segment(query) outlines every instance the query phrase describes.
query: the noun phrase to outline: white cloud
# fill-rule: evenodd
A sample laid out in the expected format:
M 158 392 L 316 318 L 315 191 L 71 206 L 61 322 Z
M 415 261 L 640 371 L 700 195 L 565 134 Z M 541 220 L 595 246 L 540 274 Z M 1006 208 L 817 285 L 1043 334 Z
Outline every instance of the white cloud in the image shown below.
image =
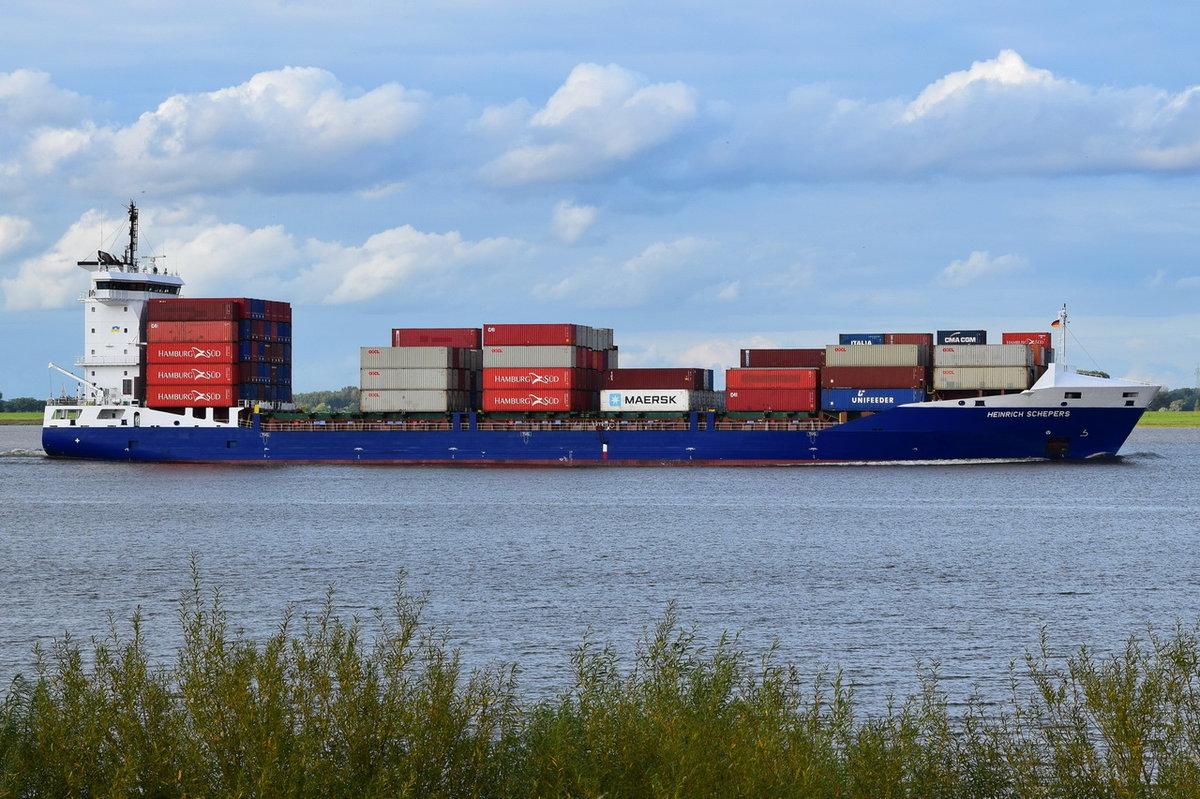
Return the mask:
M 56 243 L 44 254 L 24 261 L 20 266 L 15 277 L 0 279 L 0 288 L 4 296 L 4 307 L 9 310 L 21 310 L 62 307 L 79 295 L 82 283 L 78 261 L 94 254 L 98 246 L 97 232 L 102 220 L 99 212 L 90 211 L 70 227 Z
M 1030 266 L 1028 259 L 1020 256 L 1010 254 L 993 257 L 986 251 L 974 251 L 964 260 L 954 261 L 940 272 L 935 280 L 938 284 L 954 287 L 962 287 L 981 280 L 1008 276 L 1028 270 Z
M 615 165 L 623 163 L 675 137 L 698 116 L 695 90 L 679 82 L 645 85 L 642 78 L 616 64 L 605 66 L 590 63 L 577 65 L 544 107 L 530 117 L 524 131 L 524 139 L 486 167 L 485 175 L 500 186 L 593 178 Z M 485 116 L 490 127 L 498 127 L 497 119 L 510 119 L 512 114 L 491 110 Z
M 29 220 L 19 217 L 7 215 L 0 215 L 0 259 L 16 250 L 28 236 L 32 229 L 32 224 Z
M 721 286 L 716 293 L 716 298 L 722 301 L 734 301 L 740 298 L 741 290 L 741 285 L 740 281 L 735 280 Z
M 995 60 L 974 62 L 968 70 L 951 73 L 926 87 L 916 99 L 907 106 L 903 119 L 910 122 L 935 110 L 953 98 L 961 98 L 976 86 L 999 86 L 1042 85 L 1048 87 L 1064 83 L 1056 79 L 1049 70 L 1031 68 L 1014 50 L 1002 50 Z
M 598 216 L 598 209 L 594 206 L 586 205 L 580 206 L 574 205 L 566 201 L 562 201 L 555 206 L 553 217 L 553 225 L 559 239 L 564 243 L 570 245 L 577 243 L 595 222 Z
M 556 301 L 571 300 L 587 305 L 606 307 L 626 307 L 641 304 L 653 296 L 674 277 L 687 272 L 694 256 L 710 245 L 699 238 L 687 237 L 670 242 L 659 242 L 649 246 L 616 268 L 605 262 L 597 262 L 582 268 L 554 283 L 535 285 L 534 294 L 539 298 Z

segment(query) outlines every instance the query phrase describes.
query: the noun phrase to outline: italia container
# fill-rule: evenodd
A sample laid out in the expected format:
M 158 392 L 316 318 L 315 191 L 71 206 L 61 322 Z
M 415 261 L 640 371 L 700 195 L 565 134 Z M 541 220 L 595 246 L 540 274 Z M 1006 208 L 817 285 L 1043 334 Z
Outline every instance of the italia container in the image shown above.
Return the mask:
M 934 365 L 943 367 L 964 366 L 980 367 L 985 366 L 1017 366 L 1026 367 L 1032 365 L 1031 349 L 1025 344 L 1002 344 L 1000 345 L 939 345 L 934 348 Z
M 598 372 L 582 369 L 546 367 L 502 367 L 482 369 L 482 385 L 485 390 L 563 389 L 594 390 L 598 387 Z
M 434 346 L 478 349 L 482 348 L 482 332 L 480 328 L 392 328 L 392 347 L 418 347 Z
M 835 388 L 842 389 L 871 388 L 894 389 L 922 389 L 928 384 L 929 374 L 927 367 L 896 366 L 849 366 L 837 367 L 831 366 L 821 370 L 821 385 L 823 389 Z
M 210 363 L 194 366 L 186 364 L 159 364 L 149 363 L 146 369 L 146 380 L 148 384 L 159 385 L 187 385 L 194 384 L 229 385 L 241 382 L 238 365 L 230 363 Z
M 605 389 L 600 392 L 600 410 L 604 412 L 621 413 L 655 412 L 684 412 L 693 410 L 716 409 L 720 404 L 720 395 L 716 392 L 705 390 L 671 389 Z
M 360 389 L 430 390 L 462 390 L 467 391 L 472 388 L 471 373 L 467 370 L 443 368 L 379 368 L 360 368 Z
M 827 345 L 825 362 L 826 366 L 927 366 L 929 362 L 929 349 L 920 345 L 904 344 L 883 345 L 870 346 L 840 345 Z
M 549 345 L 539 346 L 492 346 L 484 346 L 482 357 L 484 368 L 540 367 L 547 368 L 589 368 L 589 348 L 570 345 L 553 346 Z
M 1024 390 L 1033 384 L 1033 369 L 1025 366 L 963 366 L 961 367 L 934 367 L 933 372 L 933 385 L 936 390 Z
M 607 369 L 602 376 L 602 388 L 607 389 L 667 389 L 712 390 L 712 370 L 696 368 L 625 368 L 623 369 Z
M 228 407 L 236 404 L 239 397 L 236 387 L 232 385 L 156 385 L 148 384 L 146 388 L 146 405 L 150 407 Z
M 880 345 L 885 343 L 884 337 L 884 333 L 843 333 L 839 335 L 839 344 L 844 345 Z
M 817 410 L 817 391 L 813 389 L 739 389 L 725 391 L 726 410 L 733 412 L 760 411 L 802 411 L 809 412 Z
M 973 345 L 983 345 L 987 344 L 987 332 L 984 330 L 939 330 L 936 334 L 936 345 L 943 345 L 966 344 Z
M 799 349 L 741 349 L 740 366 L 746 368 L 818 368 L 825 366 L 826 348 L 801 348 Z
M 232 342 L 206 343 L 192 343 L 148 343 L 146 348 L 147 362 L 160 364 L 177 363 L 232 363 L 238 361 L 238 346 Z
M 403 390 L 371 389 L 360 391 L 360 409 L 364 412 L 458 412 L 471 410 L 471 392 L 464 391 L 432 390 Z
M 149 321 L 237 321 L 241 319 L 240 306 L 238 300 L 228 299 L 156 298 L 147 302 L 145 318 Z
M 434 346 L 422 347 L 360 347 L 360 368 L 428 368 L 432 369 L 461 368 L 475 368 L 480 359 L 478 350 L 459 348 Z
M 823 389 L 821 393 L 821 406 L 823 410 L 840 411 L 876 411 L 910 403 L 923 402 L 926 396 L 924 389 L 864 388 L 848 389 Z
M 172 343 L 192 342 L 197 343 L 234 342 L 239 340 L 237 322 L 231 321 L 147 321 L 146 326 L 147 342 Z
M 819 370 L 810 368 L 751 368 L 747 369 L 726 369 L 726 389 L 753 389 L 757 388 L 774 389 L 811 389 L 817 387 Z
M 484 390 L 483 395 L 483 410 L 494 412 L 558 412 L 591 411 L 596 409 L 596 393 L 588 391 L 531 389 L 524 390 Z

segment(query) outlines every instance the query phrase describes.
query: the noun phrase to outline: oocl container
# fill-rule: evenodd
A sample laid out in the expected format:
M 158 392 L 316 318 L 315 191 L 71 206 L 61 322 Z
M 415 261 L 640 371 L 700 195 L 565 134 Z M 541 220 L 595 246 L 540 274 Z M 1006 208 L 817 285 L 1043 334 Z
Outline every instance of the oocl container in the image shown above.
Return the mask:
M 938 390 L 986 389 L 991 390 L 1022 390 L 1031 386 L 1035 375 L 1030 367 L 1020 366 L 964 366 L 960 367 L 934 367 L 933 372 L 933 387 Z
M 378 389 L 360 391 L 360 409 L 365 412 L 458 412 L 471 410 L 471 393 L 466 391 L 408 390 L 396 390 Z
M 947 367 L 952 366 L 1032 366 L 1032 356 L 1029 346 L 1025 344 L 1002 344 L 1000 345 L 939 345 L 934 348 L 934 365 Z
M 360 369 L 360 389 L 433 390 L 468 390 L 472 387 L 470 373 L 466 370 L 445 368 L 373 368 L 369 367 Z
M 825 366 L 926 366 L 929 362 L 929 349 L 923 346 L 910 344 L 885 344 L 876 346 L 830 345 L 826 347 Z
M 478 359 L 477 350 L 435 346 L 424 346 L 420 347 L 360 347 L 360 368 L 474 368 L 474 364 Z
M 587 368 L 589 364 L 589 351 L 586 347 L 572 346 L 489 346 L 484 347 L 482 356 L 484 368 L 539 367 L 562 368 Z

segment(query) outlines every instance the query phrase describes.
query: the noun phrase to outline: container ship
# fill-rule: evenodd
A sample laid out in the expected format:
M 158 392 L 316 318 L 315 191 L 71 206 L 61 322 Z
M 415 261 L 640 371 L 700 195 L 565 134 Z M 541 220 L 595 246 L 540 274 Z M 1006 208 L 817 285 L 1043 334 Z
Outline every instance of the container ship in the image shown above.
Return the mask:
M 620 368 L 612 329 L 575 324 L 484 324 L 477 328 L 393 328 L 385 345 L 360 347 L 359 407 L 356 413 L 315 414 L 293 404 L 290 304 L 255 298 L 186 298 L 181 279 L 137 258 L 137 208 L 129 203 L 129 244 L 121 258 L 102 251 L 78 264 L 92 274 L 83 304 L 85 352 L 76 362 L 83 376 L 50 364 L 79 383 L 78 395 L 50 399 L 43 423 L 43 449 L 49 457 L 146 462 L 235 463 L 356 463 L 430 465 L 786 465 L 899 462 L 1079 460 L 1115 456 L 1160 386 L 1073 372 L 1057 361 L 1050 332 L 1012 332 L 989 344 L 987 330 L 947 330 L 926 333 L 844 333 L 835 342 L 814 348 L 741 350 L 739 366 L 724 371 L 724 387 L 715 387 L 713 370 L 702 368 Z M 1054 325 L 1066 329 L 1065 307 Z

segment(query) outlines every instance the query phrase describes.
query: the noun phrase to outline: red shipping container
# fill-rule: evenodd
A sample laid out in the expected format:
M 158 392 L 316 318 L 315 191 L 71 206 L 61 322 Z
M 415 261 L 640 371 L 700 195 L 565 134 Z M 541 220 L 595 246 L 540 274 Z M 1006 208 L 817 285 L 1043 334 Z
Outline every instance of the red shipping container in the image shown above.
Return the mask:
M 923 388 L 928 384 L 929 372 L 926 367 L 898 366 L 851 366 L 831 367 L 827 366 L 821 372 L 821 387 L 826 388 Z
M 238 361 L 238 347 L 231 342 L 203 343 L 183 342 L 179 343 L 147 343 L 147 362 L 151 364 L 187 363 L 198 365 L 208 363 L 232 363 Z
M 392 347 L 433 346 L 478 349 L 482 347 L 482 331 L 478 328 L 392 328 Z
M 149 321 L 147 325 L 146 335 L 148 343 L 165 342 L 175 343 L 186 342 L 197 343 L 230 342 L 238 341 L 238 323 L 230 321 Z
M 1046 348 L 1052 348 L 1052 334 L 1047 332 L 1035 332 L 1031 333 L 1002 333 L 1001 344 L 1015 344 L 1019 343 L 1036 344 Z
M 232 385 L 200 385 L 186 386 L 146 385 L 146 405 L 150 407 L 226 407 L 234 405 L 238 397 L 236 387 Z
M 486 325 L 483 329 L 483 342 L 485 346 L 531 346 L 574 345 L 581 344 L 577 339 L 577 326 L 573 324 L 500 324 L 498 325 Z
M 607 370 L 603 376 L 603 387 L 607 389 L 672 389 L 705 390 L 705 370 L 696 368 L 620 368 Z
M 912 344 L 933 347 L 933 333 L 887 333 L 884 336 L 884 344 Z
M 151 385 L 225 385 L 240 382 L 237 367 L 231 363 L 204 363 L 193 365 L 182 363 L 174 364 L 148 364 L 146 374 L 147 383 Z
M 824 366 L 826 353 L 825 348 L 808 348 L 804 349 L 741 349 L 741 366 L 745 368 L 796 368 L 800 367 L 817 368 Z
M 238 300 L 202 298 L 177 298 L 153 298 L 148 301 L 145 318 L 149 321 L 237 321 L 242 317 Z
M 726 410 L 735 412 L 758 411 L 815 411 L 817 407 L 817 391 L 813 389 L 740 389 L 726 391 Z
M 811 389 L 817 387 L 819 370 L 811 368 L 751 368 L 747 369 L 726 369 L 726 389 Z
M 482 385 L 485 390 L 565 390 L 572 389 L 595 390 L 595 373 L 584 369 L 553 367 L 496 367 L 482 369 Z
M 553 390 L 532 389 L 523 391 L 501 390 L 483 390 L 483 411 L 507 411 L 560 412 L 567 411 L 584 411 L 595 410 L 598 401 L 595 392 L 568 390 Z

